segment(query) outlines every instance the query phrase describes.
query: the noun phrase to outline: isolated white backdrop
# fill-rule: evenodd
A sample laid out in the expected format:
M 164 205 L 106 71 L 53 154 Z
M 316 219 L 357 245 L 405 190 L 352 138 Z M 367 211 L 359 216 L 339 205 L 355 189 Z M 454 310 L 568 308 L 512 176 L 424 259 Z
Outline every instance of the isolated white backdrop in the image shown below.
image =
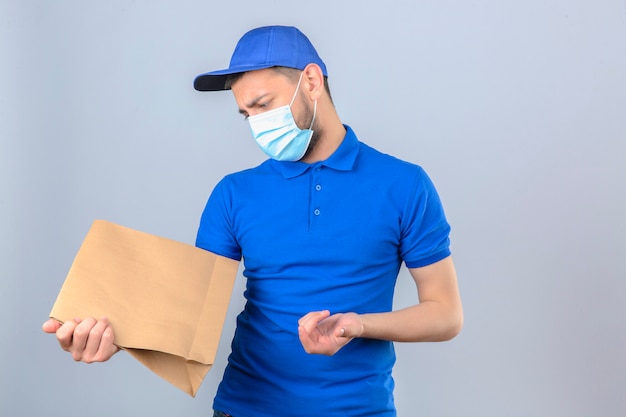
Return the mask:
M 216 364 L 193 400 L 121 353 L 107 364 L 77 364 L 40 330 L 76 252 L 93 219 L 99 218 L 192 244 L 202 208 L 213 186 L 224 174 L 258 164 L 264 157 L 254 144 L 229 92 L 200 94 L 191 88 L 194 75 L 226 65 L 237 39 L 250 28 L 268 24 L 297 25 L 309 36 L 328 65 L 333 96 L 341 117 L 371 146 L 424 166 L 438 186 L 453 228 L 452 243 L 467 317 L 461 336 L 446 344 L 397 344 L 396 399 L 400 416 L 589 416 L 618 417 L 626 411 L 626 323 L 624 319 L 626 226 L 626 7 L 624 0 L 434 1 L 321 1 L 309 3 L 282 0 L 253 2 L 111 0 L 106 2 L 0 0 L 0 312 L 3 322 L 0 344 L 0 416 L 207 416 L 226 360 L 235 317 L 242 304 L 243 277 L 238 280 Z M 416 300 L 410 277 L 403 271 L 398 284 L 396 306 L 404 306 Z

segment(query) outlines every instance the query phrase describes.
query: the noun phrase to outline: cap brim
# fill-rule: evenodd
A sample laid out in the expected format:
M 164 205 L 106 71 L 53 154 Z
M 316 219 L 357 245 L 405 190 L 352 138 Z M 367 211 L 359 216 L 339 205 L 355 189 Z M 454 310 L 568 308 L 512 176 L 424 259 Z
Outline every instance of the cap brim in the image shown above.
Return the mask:
M 198 75 L 194 81 L 194 88 L 199 91 L 214 91 L 227 90 L 225 84 L 229 75 L 263 69 L 275 66 L 272 64 L 265 65 L 243 66 L 208 72 L 208 73 Z
M 195 90 L 200 91 L 213 91 L 226 90 L 225 85 L 226 79 L 228 75 L 215 75 L 203 74 L 196 77 L 194 81 L 194 86 Z

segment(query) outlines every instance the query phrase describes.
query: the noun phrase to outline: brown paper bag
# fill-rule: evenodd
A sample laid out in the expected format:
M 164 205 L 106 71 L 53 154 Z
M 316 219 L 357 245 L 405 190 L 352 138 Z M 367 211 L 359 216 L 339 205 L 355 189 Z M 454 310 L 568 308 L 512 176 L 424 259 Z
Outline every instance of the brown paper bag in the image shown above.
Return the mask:
M 239 263 L 235 261 L 186 244 L 141 232 L 98 219 L 92 225 L 73 263 L 50 314 L 52 318 L 62 322 L 78 317 L 108 317 L 115 333 L 115 344 L 124 349 L 155 373 L 193 397 L 214 361 Z

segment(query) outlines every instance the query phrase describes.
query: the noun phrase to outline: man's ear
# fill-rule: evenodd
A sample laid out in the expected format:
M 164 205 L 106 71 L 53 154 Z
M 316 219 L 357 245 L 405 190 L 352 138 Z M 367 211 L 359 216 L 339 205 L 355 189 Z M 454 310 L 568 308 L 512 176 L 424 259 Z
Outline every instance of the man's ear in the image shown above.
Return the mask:
M 307 91 L 311 100 L 317 100 L 322 94 L 324 90 L 324 76 L 321 68 L 318 64 L 310 63 L 303 70 L 303 78 L 306 83 L 303 90 Z

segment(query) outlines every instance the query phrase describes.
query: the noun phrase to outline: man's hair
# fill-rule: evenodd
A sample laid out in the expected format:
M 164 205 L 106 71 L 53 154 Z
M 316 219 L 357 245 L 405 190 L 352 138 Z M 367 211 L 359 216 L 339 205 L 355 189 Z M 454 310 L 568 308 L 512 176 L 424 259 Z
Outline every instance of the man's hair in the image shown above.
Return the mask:
M 278 66 L 274 66 L 276 67 L 271 67 L 271 69 L 283 75 L 289 79 L 296 84 L 300 76 L 301 70 L 296 69 L 288 67 Z M 232 85 L 238 80 L 246 73 L 244 72 L 240 73 L 236 73 L 228 75 L 226 79 L 225 84 L 226 89 L 231 89 Z M 330 90 L 327 76 L 324 76 L 324 87 L 332 103 L 332 98 Z

